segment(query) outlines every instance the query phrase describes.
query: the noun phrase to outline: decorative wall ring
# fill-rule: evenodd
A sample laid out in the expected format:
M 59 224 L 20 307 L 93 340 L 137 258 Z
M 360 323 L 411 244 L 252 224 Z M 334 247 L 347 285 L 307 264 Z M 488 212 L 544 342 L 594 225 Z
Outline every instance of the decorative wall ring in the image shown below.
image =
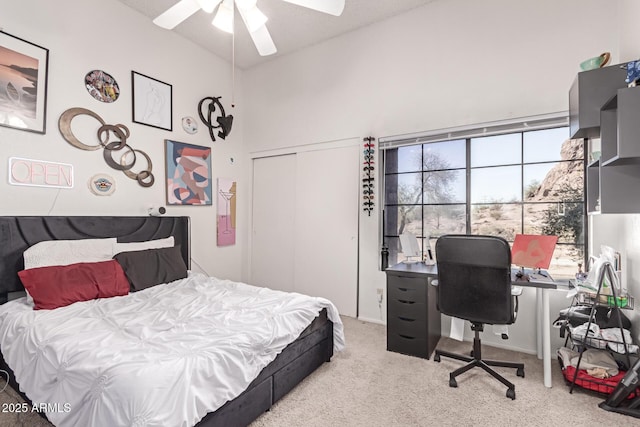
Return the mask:
M 66 110 L 59 118 L 59 128 L 62 135 L 66 141 L 77 148 L 85 150 L 95 150 L 103 147 L 103 157 L 108 166 L 114 169 L 122 171 L 130 178 L 137 181 L 142 187 L 149 187 L 154 184 L 155 178 L 152 173 L 152 163 L 150 157 L 142 151 L 131 148 L 127 143 L 130 133 L 128 127 L 122 124 L 111 125 L 106 123 L 99 115 L 92 111 L 84 108 L 77 107 Z M 80 142 L 71 131 L 71 120 L 78 115 L 88 115 L 99 121 L 101 125 L 97 132 L 97 137 L 100 145 L 92 146 Z M 137 174 L 130 171 L 136 163 L 136 152 L 140 153 L 147 161 L 147 169 L 143 170 Z M 110 132 L 112 132 L 120 139 L 117 141 L 109 142 Z M 113 157 L 113 151 L 122 153 L 118 163 Z M 132 154 L 131 162 L 127 164 L 128 153 Z
M 118 150 L 124 147 L 129 136 L 130 136 L 130 132 L 128 128 L 121 124 L 112 125 L 108 124 L 104 124 L 97 130 L 97 136 L 102 146 L 105 147 L 109 144 L 109 133 L 112 132 L 119 138 L 119 146 L 110 149 L 114 150 Z M 103 139 L 103 134 L 106 134 L 106 139 Z
M 136 179 L 141 186 L 145 187 L 149 187 L 153 185 L 155 181 L 154 175 L 149 171 L 148 170 L 144 170 L 137 174 Z M 147 179 L 147 181 L 144 180 Z
M 124 171 L 125 173 L 135 165 L 136 159 L 135 150 L 126 144 L 125 143 L 123 147 L 128 149 L 128 151 L 124 151 L 119 164 L 113 159 L 112 155 L 112 151 L 120 152 L 121 148 L 114 148 L 116 147 L 120 147 L 119 142 L 110 142 L 104 147 L 103 156 L 105 161 L 108 165 L 114 169 Z M 123 163 L 123 159 L 128 152 L 131 152 L 133 155 L 133 161 L 129 164 Z
M 140 150 L 134 149 L 130 151 L 132 151 L 135 157 L 136 152 L 142 155 L 146 159 L 147 163 L 147 168 L 137 173 L 137 174 L 129 170 L 123 170 L 124 173 L 130 178 L 138 181 L 141 186 L 148 187 L 154 184 L 155 179 L 152 173 L 152 162 L 149 156 L 144 152 Z M 124 153 L 121 159 L 121 163 L 126 162 L 125 156 L 129 153 Z
M 79 141 L 73 133 L 71 129 L 71 123 L 72 119 L 79 115 L 88 115 L 99 121 L 101 125 L 105 125 L 105 122 L 99 115 L 92 111 L 87 109 L 77 107 L 79 108 L 72 108 L 65 111 L 59 118 L 59 128 L 62 135 L 65 140 L 75 147 L 84 150 L 90 151 L 99 149 L 103 145 L 96 145 L 94 146 L 85 144 Z

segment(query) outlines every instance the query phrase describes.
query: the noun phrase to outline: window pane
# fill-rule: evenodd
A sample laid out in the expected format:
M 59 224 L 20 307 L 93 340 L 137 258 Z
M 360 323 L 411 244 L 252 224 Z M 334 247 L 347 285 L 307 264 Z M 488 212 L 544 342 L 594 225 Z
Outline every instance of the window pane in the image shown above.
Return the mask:
M 422 235 L 422 205 L 406 205 L 404 206 L 387 206 L 384 213 L 385 219 L 385 228 L 384 226 L 385 235 L 389 236 L 398 235 L 405 231 L 409 231 L 419 236 Z
M 422 170 L 422 148 L 420 144 L 415 146 L 410 146 L 402 147 L 398 148 L 398 172 L 413 172 Z
M 534 234 L 557 235 L 559 243 L 584 244 L 584 205 L 582 202 L 578 203 L 559 203 L 525 204 L 524 213 L 524 232 L 527 234 Z
M 573 161 L 571 162 L 543 163 L 539 164 L 527 165 L 523 167 L 523 187 L 525 201 L 542 201 L 546 202 L 567 200 L 578 201 L 583 200 L 584 174 L 584 165 L 582 161 Z
M 471 233 L 474 234 L 497 236 L 503 237 L 509 241 L 513 241 L 516 234 L 521 233 L 522 225 L 522 208 L 520 204 L 501 204 L 481 204 L 473 205 L 471 209 Z
M 464 203 L 466 198 L 466 175 L 464 170 L 447 170 L 449 171 L 429 172 L 423 173 L 424 183 L 423 203 Z
M 386 204 L 415 204 L 422 203 L 422 192 L 421 173 L 408 173 L 410 174 L 390 175 L 386 175 L 385 178 L 386 182 L 385 187 L 385 198 Z
M 583 264 L 584 256 L 584 247 L 580 246 L 564 244 L 557 244 L 549 268 L 550 275 L 556 280 L 574 278 L 576 273 L 578 272 L 578 263 Z M 582 267 L 584 272 L 584 264 Z
M 466 209 L 465 205 L 458 205 L 436 206 L 430 206 L 424 206 L 425 226 L 425 233 L 434 238 L 438 237 L 445 234 L 466 234 Z
M 427 171 L 432 170 L 453 169 L 466 167 L 466 140 L 458 140 L 456 141 L 449 141 L 424 144 L 423 147 L 424 152 L 423 169 Z
M 496 165 L 517 164 L 521 163 L 521 133 L 478 138 L 471 139 L 471 167 L 490 166 Z
M 569 128 L 563 127 L 559 128 L 542 130 L 527 132 L 523 133 L 523 146 L 524 154 L 523 159 L 525 163 L 561 160 L 561 148 L 565 142 L 569 137 Z
M 474 169 L 471 170 L 471 203 L 504 202 L 512 202 L 521 200 L 521 166 L 506 166 L 504 167 L 497 167 Z
M 398 263 L 398 257 L 400 245 L 398 237 L 385 237 L 384 240 L 388 248 L 389 252 L 389 267 L 390 267 Z

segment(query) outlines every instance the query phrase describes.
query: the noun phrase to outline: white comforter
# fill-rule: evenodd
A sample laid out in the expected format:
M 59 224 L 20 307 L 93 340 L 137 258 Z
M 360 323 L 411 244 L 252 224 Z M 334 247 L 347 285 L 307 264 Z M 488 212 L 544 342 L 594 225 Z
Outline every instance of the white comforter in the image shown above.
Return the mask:
M 153 287 L 127 296 L 76 303 L 59 309 L 34 311 L 22 298 L 0 306 L 0 345 L 6 362 L 13 370 L 22 390 L 36 404 L 49 404 L 47 416 L 57 426 L 189 426 L 196 424 L 206 413 L 213 411 L 240 394 L 277 355 L 304 330 L 323 308 L 327 308 L 329 318 L 334 324 L 334 350 L 339 351 L 344 347 L 343 327 L 336 308 L 329 300 L 292 293 L 286 293 L 208 277 L 192 271 L 187 279 Z

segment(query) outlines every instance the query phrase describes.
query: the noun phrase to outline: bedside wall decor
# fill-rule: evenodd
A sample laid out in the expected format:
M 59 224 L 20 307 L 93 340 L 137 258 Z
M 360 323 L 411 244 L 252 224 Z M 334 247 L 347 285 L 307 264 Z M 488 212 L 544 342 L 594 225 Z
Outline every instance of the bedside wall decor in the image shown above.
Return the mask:
M 198 125 L 196 120 L 192 117 L 188 116 L 182 118 L 182 126 L 184 131 L 189 134 L 193 134 L 197 133 L 198 129 Z
M 220 129 L 216 135 L 224 140 L 229 134 L 231 130 L 233 121 L 233 115 L 226 115 L 224 108 L 220 101 L 220 97 L 205 97 L 198 103 L 198 113 L 201 120 L 208 128 L 211 139 L 215 142 L 214 129 Z M 212 119 L 216 110 L 220 110 L 214 122 Z M 203 106 L 207 110 L 203 113 Z
M 134 71 L 132 71 L 132 84 L 133 122 L 166 130 L 172 131 L 172 85 L 163 82 L 153 78 Z
M 114 178 L 109 175 L 105 174 L 96 174 L 89 179 L 87 183 L 89 188 L 92 193 L 98 196 L 110 196 L 115 192 L 116 188 L 116 184 Z
M 109 74 L 101 70 L 92 70 L 85 75 L 85 86 L 90 95 L 95 99 L 101 102 L 107 103 L 111 103 L 117 100 L 120 94 L 119 86 L 116 80 Z
M 9 160 L 8 175 L 9 184 L 13 185 L 32 186 L 45 187 L 64 188 L 68 189 L 73 188 L 74 184 L 73 166 L 70 164 L 23 158 L 11 157 Z
M 167 205 L 212 205 L 211 149 L 212 148 L 169 140 L 165 140 L 166 179 Z
M 46 134 L 46 115 L 48 64 L 49 50 L 0 30 L 0 126 L 38 133 Z
M 142 187 L 151 187 L 155 181 L 155 177 L 152 173 L 152 164 L 151 160 L 147 154 L 139 150 L 131 148 L 127 143 L 130 133 L 129 129 L 125 126 L 121 124 L 112 125 L 108 124 L 96 113 L 90 110 L 78 107 L 66 110 L 59 118 L 59 129 L 64 139 L 75 147 L 84 150 L 91 151 L 103 148 L 103 157 L 105 161 L 111 168 L 123 171 L 127 177 L 137 181 Z M 94 145 L 89 145 L 82 142 L 72 133 L 71 124 L 73 118 L 80 115 L 88 115 L 96 119 L 101 125 L 97 132 L 98 144 Z M 147 167 L 137 173 L 131 172 L 137 160 L 136 153 L 141 154 L 147 162 Z M 109 141 L 111 131 L 120 140 L 109 142 Z M 117 162 L 113 157 L 114 151 L 121 156 Z
M 218 178 L 217 205 L 217 246 L 223 246 L 234 245 L 236 242 L 236 198 L 237 184 L 235 180 L 224 178 Z

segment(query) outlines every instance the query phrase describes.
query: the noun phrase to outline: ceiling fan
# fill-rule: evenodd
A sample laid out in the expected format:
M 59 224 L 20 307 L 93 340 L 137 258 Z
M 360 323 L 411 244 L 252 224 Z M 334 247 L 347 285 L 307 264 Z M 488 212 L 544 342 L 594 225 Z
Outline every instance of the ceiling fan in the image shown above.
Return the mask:
M 181 0 L 152 21 L 157 25 L 167 29 L 172 29 L 199 10 L 209 13 L 213 13 L 218 8 L 211 25 L 232 34 L 234 30 L 234 11 L 237 9 L 260 55 L 265 56 L 278 52 L 265 24 L 268 18 L 256 7 L 257 0 Z M 342 14 L 345 4 L 345 0 L 282 0 L 287 2 L 321 12 L 337 16 Z

